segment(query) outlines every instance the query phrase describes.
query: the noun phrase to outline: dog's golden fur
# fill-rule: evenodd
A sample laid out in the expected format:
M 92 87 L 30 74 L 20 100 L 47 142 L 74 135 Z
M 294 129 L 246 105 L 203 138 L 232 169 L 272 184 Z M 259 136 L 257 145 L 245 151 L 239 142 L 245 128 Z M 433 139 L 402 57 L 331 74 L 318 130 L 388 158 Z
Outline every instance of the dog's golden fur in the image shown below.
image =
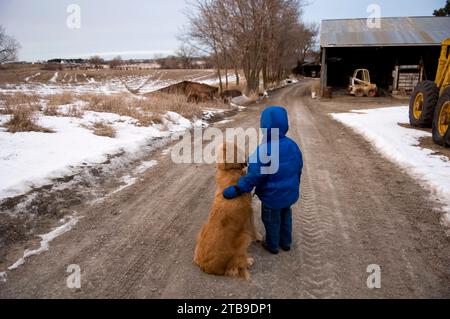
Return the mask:
M 238 160 L 238 154 L 242 154 L 235 145 L 224 143 L 218 150 L 218 159 L 216 179 L 216 188 L 215 197 L 208 220 L 203 226 L 197 238 L 197 243 L 195 251 L 194 262 L 205 272 L 209 274 L 240 277 L 250 280 L 250 274 L 248 270 L 253 264 L 253 259 L 249 258 L 247 254 L 247 250 L 252 240 L 256 238 L 256 234 L 253 219 L 252 199 L 250 194 L 245 194 L 233 200 L 226 200 L 223 196 L 223 192 L 228 186 L 236 185 L 240 177 L 246 174 L 246 164 L 240 164 Z M 227 158 L 227 150 L 234 148 L 234 161 L 223 160 Z

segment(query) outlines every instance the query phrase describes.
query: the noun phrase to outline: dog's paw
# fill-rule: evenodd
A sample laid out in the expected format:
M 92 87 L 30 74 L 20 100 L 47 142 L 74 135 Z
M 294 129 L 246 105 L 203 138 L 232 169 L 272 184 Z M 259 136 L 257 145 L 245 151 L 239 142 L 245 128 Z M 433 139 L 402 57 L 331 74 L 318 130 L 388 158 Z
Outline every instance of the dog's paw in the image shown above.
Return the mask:
M 257 243 L 259 243 L 263 241 L 263 237 L 259 232 L 255 231 L 256 232 L 253 232 L 252 236 L 252 240 Z
M 249 257 L 248 259 L 247 257 L 247 263 L 248 267 L 252 267 L 253 266 L 255 262 L 254 259 Z
M 250 272 L 246 269 L 244 270 L 242 270 L 241 273 L 241 277 L 245 279 L 246 281 L 250 281 L 251 277 Z
M 239 269 L 237 268 L 230 268 L 232 269 L 228 269 L 225 274 L 227 276 L 234 277 L 238 277 L 239 275 Z

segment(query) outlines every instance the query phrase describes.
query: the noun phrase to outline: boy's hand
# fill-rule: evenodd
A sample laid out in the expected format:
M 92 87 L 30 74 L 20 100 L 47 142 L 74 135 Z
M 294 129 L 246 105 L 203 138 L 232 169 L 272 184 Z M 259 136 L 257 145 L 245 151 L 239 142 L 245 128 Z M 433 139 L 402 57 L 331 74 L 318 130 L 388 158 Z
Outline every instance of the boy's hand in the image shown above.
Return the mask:
M 223 194 L 224 198 L 228 199 L 229 200 L 234 199 L 242 195 L 242 191 L 240 190 L 238 186 L 231 186 L 224 190 Z

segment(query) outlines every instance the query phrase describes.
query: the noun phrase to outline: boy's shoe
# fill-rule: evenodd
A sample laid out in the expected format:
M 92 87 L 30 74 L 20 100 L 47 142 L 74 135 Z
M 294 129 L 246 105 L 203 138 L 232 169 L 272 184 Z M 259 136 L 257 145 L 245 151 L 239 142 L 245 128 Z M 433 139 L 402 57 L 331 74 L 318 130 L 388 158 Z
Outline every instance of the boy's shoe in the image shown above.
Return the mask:
M 280 246 L 283 251 L 288 252 L 292 249 L 291 248 L 290 246 Z
M 279 254 L 279 251 L 274 249 L 272 249 L 269 247 L 267 245 L 265 241 L 262 242 L 262 247 L 266 250 L 272 254 L 277 255 Z

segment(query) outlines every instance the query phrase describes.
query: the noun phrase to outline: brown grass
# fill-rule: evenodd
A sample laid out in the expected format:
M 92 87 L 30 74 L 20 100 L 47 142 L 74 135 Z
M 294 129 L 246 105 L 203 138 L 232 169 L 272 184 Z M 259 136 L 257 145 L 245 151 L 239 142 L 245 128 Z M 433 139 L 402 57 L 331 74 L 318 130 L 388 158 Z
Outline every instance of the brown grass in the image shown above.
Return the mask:
M 78 118 L 82 118 L 84 115 L 84 109 L 80 108 L 76 106 L 71 106 L 67 109 L 69 110 L 64 114 L 64 116 Z
M 37 112 L 31 106 L 22 105 L 14 108 L 11 119 L 4 125 L 8 130 L 8 132 L 12 133 L 23 132 L 30 132 L 35 131 L 33 132 L 53 133 L 53 131 L 49 129 L 41 127 L 37 124 L 38 116 Z
M 188 119 L 201 118 L 203 114 L 203 109 L 211 107 L 229 108 L 229 106 L 220 102 L 201 103 L 197 104 L 187 102 L 187 97 L 183 95 L 175 95 L 163 93 L 153 93 L 141 98 L 128 94 L 104 95 L 98 94 L 82 94 L 77 97 L 87 103 L 84 109 L 90 111 L 111 113 L 134 118 L 143 126 L 148 126 L 152 124 L 158 124 L 162 123 L 162 118 L 165 113 L 170 111 L 175 112 Z
M 104 122 L 97 122 L 93 124 L 91 128 L 94 132 L 95 135 L 100 136 L 114 138 L 116 137 L 116 130 L 110 125 Z
M 29 95 L 21 93 L 15 93 L 13 94 L 5 94 L 1 97 L 4 103 L 4 107 L 1 113 L 6 114 L 13 114 L 17 107 L 22 106 L 26 106 L 35 111 L 40 111 L 41 105 L 40 100 L 42 99 L 37 95 Z
M 121 95 L 110 95 L 88 94 L 83 94 L 79 98 L 86 102 L 85 110 L 97 112 L 112 113 L 122 116 L 126 116 L 134 118 L 139 121 L 139 124 L 143 126 L 148 126 L 154 123 L 160 122 L 160 119 L 152 114 L 144 112 L 138 107 L 139 101 L 131 96 Z
M 201 118 L 205 108 L 215 107 L 220 108 L 229 108 L 229 106 L 218 101 L 206 103 L 199 103 L 199 104 L 187 102 L 187 98 L 183 95 L 179 95 L 162 93 L 154 93 L 147 95 L 147 100 L 141 100 L 139 105 L 144 111 L 157 113 L 161 114 L 169 111 L 177 113 L 188 119 Z
M 46 97 L 47 101 L 47 105 L 44 111 L 44 115 L 51 116 L 64 116 L 80 118 L 84 116 L 84 110 L 74 105 L 71 105 L 75 100 L 75 94 L 68 92 L 51 95 Z M 59 112 L 59 107 L 63 105 L 69 105 L 68 109 L 65 113 Z
M 44 110 L 43 113 L 45 116 L 57 116 L 61 115 L 59 110 L 59 106 L 54 104 L 47 104 L 47 105 Z
M 75 98 L 73 94 L 69 92 L 63 92 L 65 93 L 56 94 L 47 96 L 48 104 L 52 105 L 56 105 L 60 106 L 61 105 L 65 105 L 73 103 Z

